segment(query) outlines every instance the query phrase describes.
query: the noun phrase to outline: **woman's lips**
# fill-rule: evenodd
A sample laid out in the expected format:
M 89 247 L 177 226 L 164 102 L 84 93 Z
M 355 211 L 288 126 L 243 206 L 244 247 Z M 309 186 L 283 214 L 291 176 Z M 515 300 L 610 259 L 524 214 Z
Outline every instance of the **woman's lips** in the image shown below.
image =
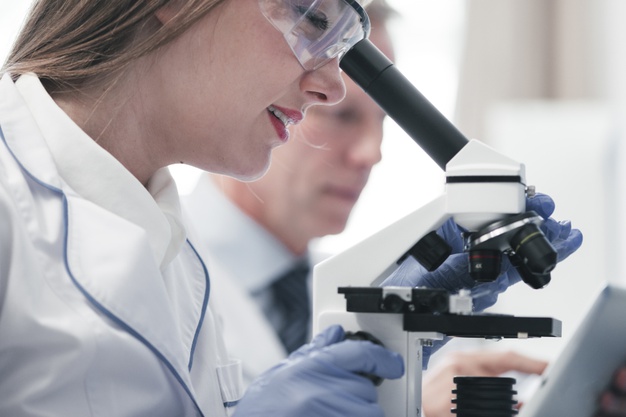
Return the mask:
M 286 127 L 286 125 L 271 112 L 269 112 L 270 121 L 274 127 L 275 131 L 277 132 L 278 136 L 282 142 L 287 142 L 289 138 L 289 132 Z
M 287 109 L 273 105 L 269 105 L 268 110 L 270 119 L 280 139 L 285 143 L 289 138 L 289 132 L 286 128 L 292 124 L 298 124 L 303 118 L 303 113 L 296 110 Z

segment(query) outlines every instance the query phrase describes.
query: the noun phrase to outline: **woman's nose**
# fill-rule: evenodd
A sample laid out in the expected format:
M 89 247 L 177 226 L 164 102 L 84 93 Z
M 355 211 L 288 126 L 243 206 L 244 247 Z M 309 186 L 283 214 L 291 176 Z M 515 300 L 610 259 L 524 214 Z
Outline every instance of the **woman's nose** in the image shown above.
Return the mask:
M 342 79 L 339 64 L 339 58 L 335 58 L 323 66 L 311 71 L 306 72 L 302 78 L 301 83 L 301 88 L 310 100 L 312 100 L 312 104 L 319 104 L 330 105 L 338 103 L 345 97 L 346 91 L 345 85 Z

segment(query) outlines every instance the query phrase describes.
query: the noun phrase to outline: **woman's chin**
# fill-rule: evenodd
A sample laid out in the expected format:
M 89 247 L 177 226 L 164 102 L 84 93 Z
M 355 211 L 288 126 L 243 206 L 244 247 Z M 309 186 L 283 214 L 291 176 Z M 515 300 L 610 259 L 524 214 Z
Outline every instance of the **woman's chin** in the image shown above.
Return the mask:
M 264 164 L 259 164 L 258 166 L 254 166 L 242 167 L 243 168 L 226 175 L 228 175 L 235 178 L 241 181 L 248 182 L 257 180 L 265 175 L 268 170 L 270 166 L 271 158 L 268 157 Z

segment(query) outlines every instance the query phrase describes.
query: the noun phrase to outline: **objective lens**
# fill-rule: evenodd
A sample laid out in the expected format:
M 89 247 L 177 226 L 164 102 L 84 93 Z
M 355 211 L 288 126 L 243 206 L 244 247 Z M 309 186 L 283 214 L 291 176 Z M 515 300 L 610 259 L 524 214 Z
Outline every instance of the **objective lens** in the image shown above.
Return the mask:
M 557 262 L 557 253 L 545 236 L 534 223 L 530 223 L 523 226 L 515 235 L 511 240 L 511 246 L 516 254 L 520 257 L 524 265 L 534 274 L 544 275 L 553 270 Z
M 489 250 L 474 250 L 469 252 L 469 269 L 470 275 L 476 282 L 492 282 L 500 275 L 501 269 L 501 254 L 499 251 Z
M 523 261 L 518 255 L 514 253 L 510 253 L 508 256 L 511 263 L 516 269 L 524 282 L 534 289 L 538 289 L 542 288 L 548 284 L 551 280 L 550 274 L 536 274 L 532 273 L 530 269 L 525 265 Z

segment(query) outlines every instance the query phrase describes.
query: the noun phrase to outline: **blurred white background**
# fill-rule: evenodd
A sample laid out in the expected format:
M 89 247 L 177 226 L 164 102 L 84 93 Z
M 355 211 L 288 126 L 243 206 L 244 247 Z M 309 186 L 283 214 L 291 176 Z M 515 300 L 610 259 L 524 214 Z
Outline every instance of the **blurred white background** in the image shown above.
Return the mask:
M 622 162 L 623 110 L 626 99 L 626 28 L 621 23 L 626 14 L 626 3 L 621 0 L 459 0 L 387 0 L 401 13 L 392 26 L 397 52 L 397 66 L 431 102 L 469 137 L 483 140 L 502 152 L 526 164 L 529 183 L 554 197 L 557 202 L 556 218 L 569 220 L 585 234 L 584 248 L 554 271 L 552 284 L 544 290 L 534 292 L 521 284 L 502 297 L 495 310 L 518 315 L 538 315 L 555 317 L 564 321 L 563 338 L 553 340 L 513 341 L 515 347 L 546 358 L 552 358 L 568 339 L 596 293 L 606 281 L 622 282 L 624 273 L 621 238 L 624 203 Z M 341 251 L 424 204 L 443 192 L 443 173 L 392 121 L 387 120 L 382 162 L 377 166 L 345 232 L 340 235 L 319 239 L 318 248 L 330 252 Z M 30 1 L 0 0 L 0 57 L 3 61 Z M 181 192 L 188 192 L 195 179 L 195 171 L 177 167 L 175 172 L 181 180 Z

